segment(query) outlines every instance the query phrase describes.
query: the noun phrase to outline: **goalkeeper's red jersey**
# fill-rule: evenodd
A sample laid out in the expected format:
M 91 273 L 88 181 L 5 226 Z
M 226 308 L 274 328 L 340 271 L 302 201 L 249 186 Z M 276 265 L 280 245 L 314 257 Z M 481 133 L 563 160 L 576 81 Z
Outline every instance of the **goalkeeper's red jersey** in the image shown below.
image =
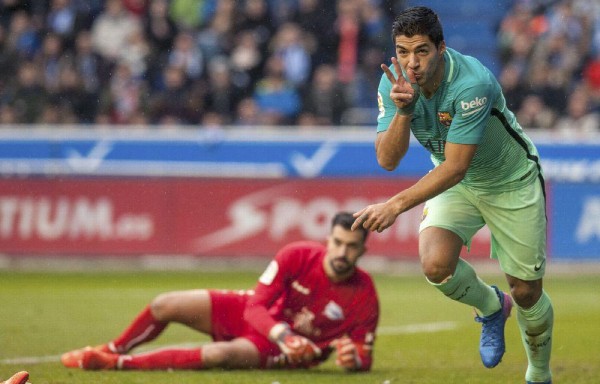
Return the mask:
M 323 262 L 327 247 L 319 243 L 304 241 L 290 244 L 280 250 L 260 278 L 254 293 L 248 300 L 244 317 L 257 331 L 266 336 L 277 322 L 284 321 L 297 333 L 309 338 L 319 346 L 327 358 L 330 342 L 347 334 L 355 343 L 365 347 L 362 354 L 363 365 L 371 366 L 371 351 L 379 316 L 379 303 L 375 287 L 371 278 L 367 273 L 359 268 L 348 280 L 338 283 L 332 282 L 325 273 Z

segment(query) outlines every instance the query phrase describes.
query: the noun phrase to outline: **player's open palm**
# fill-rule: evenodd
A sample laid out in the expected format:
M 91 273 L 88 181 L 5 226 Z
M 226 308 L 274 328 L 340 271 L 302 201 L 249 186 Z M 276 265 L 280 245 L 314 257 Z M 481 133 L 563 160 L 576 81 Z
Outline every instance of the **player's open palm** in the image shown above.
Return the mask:
M 406 72 L 409 79 L 408 82 L 404 77 L 399 63 L 396 58 L 392 58 L 392 64 L 397 75 L 395 76 L 387 65 L 382 64 L 381 67 L 392 86 L 390 92 L 390 97 L 391 99 L 400 111 L 406 114 L 410 114 L 414 111 L 414 107 L 420 95 L 420 89 L 414 73 L 409 67 Z

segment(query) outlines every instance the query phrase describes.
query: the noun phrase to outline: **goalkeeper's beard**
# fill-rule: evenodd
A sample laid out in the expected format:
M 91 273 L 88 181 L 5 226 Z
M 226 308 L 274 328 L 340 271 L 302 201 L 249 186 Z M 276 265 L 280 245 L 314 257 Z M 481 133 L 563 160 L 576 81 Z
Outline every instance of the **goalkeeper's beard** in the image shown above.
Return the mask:
M 341 256 L 343 257 L 339 257 L 333 258 L 330 262 L 331 269 L 338 275 L 342 275 L 346 274 L 354 269 L 354 265 L 348 261 L 347 257 Z

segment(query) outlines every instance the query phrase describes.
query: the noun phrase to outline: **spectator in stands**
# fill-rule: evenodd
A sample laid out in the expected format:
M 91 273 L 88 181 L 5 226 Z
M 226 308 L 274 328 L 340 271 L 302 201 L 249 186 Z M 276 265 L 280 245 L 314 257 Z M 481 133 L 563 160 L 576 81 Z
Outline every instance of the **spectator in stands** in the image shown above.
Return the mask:
M 15 11 L 10 19 L 7 40 L 8 44 L 7 45 L 8 49 L 13 50 L 19 55 L 21 59 L 28 60 L 32 58 L 40 47 L 40 41 L 37 32 L 28 13 L 23 10 Z
M 228 55 L 233 45 L 235 32 L 234 27 L 235 23 L 239 20 L 234 0 L 219 0 L 213 17 L 208 22 L 207 26 L 198 33 L 197 40 L 200 47 L 206 57 L 212 57 L 220 55 Z
M 30 124 L 35 123 L 39 118 L 47 100 L 47 94 L 42 84 L 40 77 L 40 72 L 33 62 L 28 61 L 23 63 L 19 66 L 17 81 L 13 88 L 9 103 L 15 107 L 18 122 Z
M 110 81 L 110 85 L 107 92 L 105 101 L 111 113 L 111 121 L 115 124 L 129 124 L 133 116 L 135 116 L 139 113 L 147 108 L 148 100 L 147 86 L 143 79 L 135 75 L 127 63 L 122 62 L 116 64 L 113 76 Z
M 110 62 L 115 63 L 118 59 L 124 50 L 128 49 L 127 43 L 131 34 L 140 29 L 139 21 L 123 7 L 122 0 L 106 0 L 104 11 L 95 19 L 91 30 L 92 36 L 92 42 L 95 50 Z
M 48 33 L 43 37 L 41 50 L 34 58 L 37 67 L 41 73 L 41 81 L 47 92 L 53 94 L 58 92 L 60 74 L 63 68 L 68 65 L 67 58 L 64 54 L 63 47 L 63 42 L 59 35 L 52 33 Z
M 181 67 L 172 65 L 165 68 L 163 72 L 163 87 L 150 95 L 150 108 L 149 112 L 151 121 L 158 123 L 168 121 L 177 121 L 182 124 L 196 123 L 199 115 L 190 110 L 188 102 L 190 89 L 188 85 L 184 71 Z
M 19 63 L 19 59 L 15 51 L 9 47 L 7 29 L 0 23 L 0 105 L 3 101 L 3 90 L 6 86 L 8 82 L 13 80 Z
M 240 98 L 244 96 L 243 91 L 237 87 L 232 81 L 232 71 L 228 59 L 223 56 L 214 58 L 209 62 L 208 79 L 207 83 L 208 89 L 205 95 L 205 105 L 207 110 L 219 115 L 224 124 L 229 124 L 233 122 L 233 117 L 230 111 L 236 111 Z
M 329 64 L 321 64 L 315 71 L 313 78 L 303 97 L 303 113 L 310 113 L 314 117 L 316 125 L 325 125 L 323 126 L 338 125 L 341 123 L 342 115 L 348 106 L 345 90 L 337 78 L 337 73 L 335 67 Z
M 559 118 L 554 126 L 554 130 L 560 135 L 566 138 L 591 137 L 600 134 L 600 113 L 594 111 L 591 99 L 587 89 L 584 85 L 580 85 L 573 91 L 567 101 L 566 114 Z
M 242 31 L 237 34 L 234 45 L 231 52 L 230 58 L 232 69 L 234 73 L 236 85 L 244 89 L 244 93 L 250 92 L 253 86 L 258 80 L 262 74 L 265 58 L 264 52 L 260 47 L 256 37 L 256 32 L 252 30 L 248 29 Z
M 71 123 L 83 122 L 92 123 L 96 112 L 98 102 L 96 94 L 87 92 L 83 84 L 83 80 L 73 65 L 68 65 L 61 69 L 59 76 L 57 91 L 51 96 L 58 106 L 64 110 L 69 111 L 68 115 L 73 118 L 69 119 Z
M 583 71 L 583 79 L 584 83 L 589 90 L 593 109 L 600 113 L 600 49 L 595 57 L 589 61 Z
M 139 17 L 145 14 L 146 14 L 148 5 L 147 4 L 147 0 L 121 0 L 125 9 L 126 9 L 131 13 L 137 17 Z
M 554 111 L 547 106 L 540 95 L 534 94 L 528 94 L 523 100 L 520 108 L 516 113 L 517 119 L 522 127 L 532 129 L 538 129 L 542 128 L 547 129 L 552 128 L 554 122 L 556 117 Z
M 171 50 L 173 42 L 178 30 L 176 25 L 169 14 L 169 4 L 168 0 L 150 0 L 146 16 L 143 20 L 143 25 L 144 31 L 149 41 L 154 58 L 158 60 Z
M 18 124 L 19 122 L 17 118 L 17 113 L 15 109 L 12 105 L 6 104 L 0 104 L 0 125 L 4 126 Z
M 301 109 L 301 99 L 298 90 L 285 80 L 283 62 L 280 56 L 273 55 L 268 58 L 265 69 L 265 76 L 258 81 L 254 94 L 254 98 L 259 108 L 263 123 L 267 125 L 289 125 L 294 123 L 296 117 Z
M 311 62 L 311 49 L 308 45 L 302 30 L 294 23 L 289 22 L 281 25 L 277 32 L 274 36 L 270 47 L 272 54 L 281 57 L 283 64 L 283 70 L 285 79 L 295 87 L 300 88 L 307 82 L 312 71 Z
M 181 31 L 175 36 L 173 46 L 168 56 L 168 65 L 180 68 L 185 74 L 188 79 L 193 81 L 198 79 L 203 75 L 204 69 L 204 58 L 203 53 L 198 46 L 194 36 L 191 32 L 185 31 Z
M 42 125 L 74 124 L 76 121 L 76 117 L 73 112 L 71 105 L 67 104 L 61 104 L 57 99 L 52 99 L 43 105 L 43 109 L 38 119 L 35 123 Z
M 179 29 L 186 30 L 192 29 L 195 30 L 206 24 L 208 20 L 208 16 L 205 11 L 205 0 L 171 0 L 170 5 L 169 12 L 173 20 Z
M 75 46 L 72 60 L 72 64 L 79 74 L 81 81 L 81 85 L 86 95 L 86 99 L 91 100 L 96 100 L 96 102 L 88 106 L 91 116 L 84 114 L 84 118 L 81 123 L 91 123 L 94 119 L 94 115 L 97 111 L 98 100 L 102 91 L 102 85 L 108 83 L 110 76 L 110 65 L 97 53 L 93 50 L 91 36 L 89 30 L 83 30 L 78 33 L 75 42 Z
M 337 54 L 338 78 L 344 84 L 349 84 L 356 74 L 359 53 L 364 37 L 362 26 L 360 22 L 360 10 L 358 0 L 337 0 L 337 18 L 334 25 L 339 39 Z
M 127 64 L 135 77 L 145 77 L 148 67 L 148 60 L 150 56 L 150 46 L 141 26 L 138 25 L 135 29 L 132 30 L 128 37 L 126 42 L 127 48 L 121 51 L 118 57 L 118 62 Z
M 512 9 L 509 11 L 501 22 L 498 33 L 498 44 L 499 54 L 504 64 L 509 62 L 515 60 L 515 55 L 527 62 L 527 57 L 532 48 L 534 42 L 538 39 L 540 35 L 546 32 L 547 28 L 547 22 L 544 13 L 536 14 L 534 6 L 528 2 L 520 1 L 516 1 Z
M 276 28 L 275 27 L 270 18 L 268 5 L 266 0 L 245 0 L 243 2 L 242 13 L 240 17 L 240 21 L 236 26 L 237 30 L 242 33 L 250 31 L 259 49 L 262 51 L 266 50 Z
M 81 22 L 77 10 L 71 2 L 71 0 L 50 0 L 50 8 L 47 14 L 46 20 L 47 30 L 60 36 L 67 46 L 72 46 Z
M 522 102 L 528 91 L 527 87 L 524 83 L 519 67 L 516 63 L 509 63 L 502 68 L 499 78 L 499 81 L 503 89 L 507 106 L 512 111 L 516 111 L 520 110 Z
M 300 27 L 305 35 L 305 41 L 312 46 L 312 65 L 314 69 L 320 64 L 334 64 L 337 59 L 338 34 L 332 26 L 335 25 L 336 15 L 336 1 L 298 0 L 298 6 L 296 11 L 291 20 Z
M 246 97 L 239 101 L 236 111 L 234 125 L 242 127 L 258 127 L 261 123 L 258 107 L 255 100 L 251 97 Z

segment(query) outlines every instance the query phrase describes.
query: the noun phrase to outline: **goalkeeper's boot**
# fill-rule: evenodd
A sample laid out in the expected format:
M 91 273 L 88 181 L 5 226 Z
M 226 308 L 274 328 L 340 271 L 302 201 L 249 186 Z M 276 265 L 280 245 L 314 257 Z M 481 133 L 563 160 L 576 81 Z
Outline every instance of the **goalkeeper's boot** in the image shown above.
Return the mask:
M 83 353 L 89 348 L 102 352 L 114 354 L 116 353 L 110 348 L 109 344 L 103 344 L 93 347 L 89 347 L 78 349 L 64 353 L 61 357 L 61 362 L 65 367 L 70 368 L 79 368 Z
M 79 363 L 80 368 L 87 370 L 105 370 L 116 369 L 120 355 L 119 354 L 109 353 L 103 352 L 90 347 L 84 349 L 82 354 Z
M 26 384 L 29 377 L 29 373 L 26 371 L 21 371 L 16 373 L 11 377 L 7 380 L 0 383 L 1 384 Z
M 501 304 L 501 309 L 490 316 L 481 317 L 477 315 L 475 318 L 476 321 L 482 323 L 482 329 L 480 341 L 480 356 L 485 367 L 492 368 L 499 364 L 505 352 L 505 341 L 504 330 L 506 321 L 510 314 L 513 305 L 511 297 L 507 294 L 499 290 L 496 286 L 492 286 L 496 292 Z

